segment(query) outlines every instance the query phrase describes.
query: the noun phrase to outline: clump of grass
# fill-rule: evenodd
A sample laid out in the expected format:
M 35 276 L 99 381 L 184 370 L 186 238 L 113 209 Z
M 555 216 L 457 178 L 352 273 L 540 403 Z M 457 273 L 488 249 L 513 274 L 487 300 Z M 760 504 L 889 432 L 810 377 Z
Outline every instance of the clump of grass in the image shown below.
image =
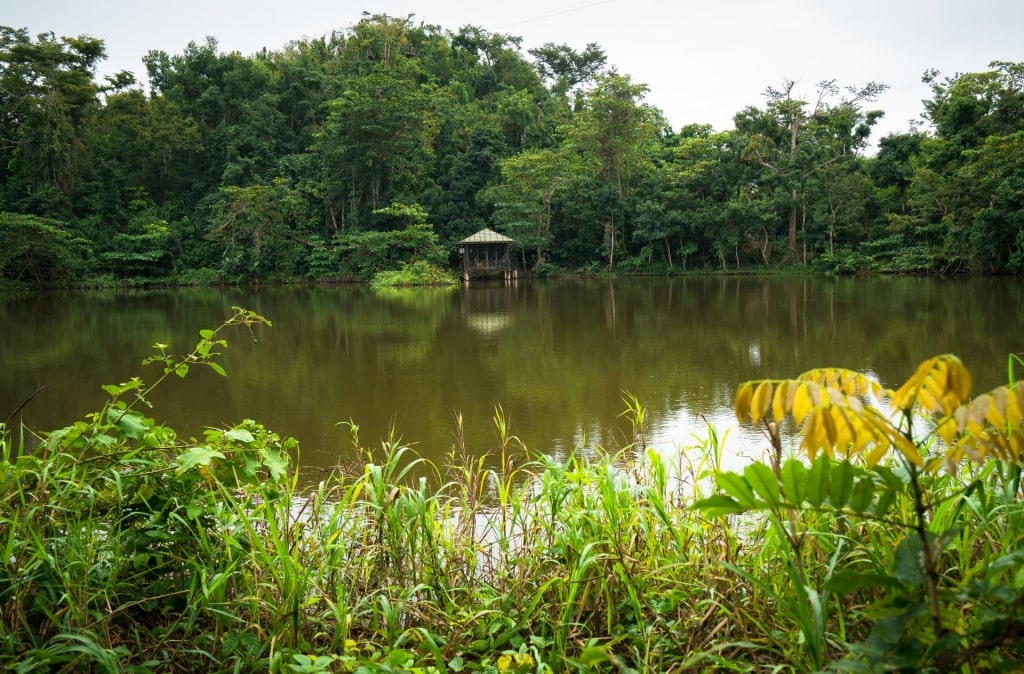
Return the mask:
M 855 521 L 842 512 L 801 512 L 800 545 L 786 538 L 787 525 L 760 515 L 726 518 L 691 506 L 717 497 L 713 485 L 721 453 L 714 430 L 671 460 L 645 446 L 643 406 L 627 396 L 625 413 L 634 423 L 633 441 L 619 449 L 576 451 L 560 459 L 525 448 L 497 409 L 495 457 L 469 456 L 456 420 L 456 441 L 446 465 L 431 465 L 393 436 L 372 450 L 360 445 L 357 426 L 350 424 L 358 457 L 313 486 L 302 485 L 288 459 L 295 444 L 250 420 L 187 441 L 134 410 L 150 387 L 135 383 L 112 388 L 107 408 L 70 427 L 43 435 L 38 453 L 21 454 L 6 431 L 0 432 L 0 657 L 23 671 L 169 672 L 182 671 L 360 672 L 774 671 L 810 671 L 845 655 L 848 643 L 867 637 L 872 625 L 857 616 L 883 593 L 869 584 L 844 592 L 827 589 L 841 568 L 867 575 L 891 568 L 899 534 L 883 518 Z M 992 473 L 970 477 L 1008 497 L 941 515 L 971 529 L 971 536 L 945 550 L 950 566 L 970 575 L 980 559 L 1003 553 L 1022 536 L 1019 487 Z M 255 323 L 259 318 L 243 311 L 216 331 L 204 331 L 195 351 L 181 360 L 159 351 L 165 375 L 213 362 L 214 347 L 226 345 L 221 328 Z M 948 477 L 931 485 L 936 503 L 957 489 Z M 913 499 L 897 494 L 893 511 L 913 509 Z M 805 592 L 793 595 L 794 568 L 799 568 Z
M 389 288 L 423 286 L 459 286 L 459 280 L 452 272 L 425 261 L 420 260 L 409 263 L 403 263 L 397 270 L 387 270 L 376 272 L 370 284 L 375 288 Z

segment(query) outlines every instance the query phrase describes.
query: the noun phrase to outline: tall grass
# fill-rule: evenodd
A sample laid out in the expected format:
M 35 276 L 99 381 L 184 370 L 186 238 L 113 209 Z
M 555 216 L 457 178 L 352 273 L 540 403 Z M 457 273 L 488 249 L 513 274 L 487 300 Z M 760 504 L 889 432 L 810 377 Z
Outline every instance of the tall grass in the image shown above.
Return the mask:
M 669 459 L 643 445 L 643 407 L 627 397 L 626 411 L 636 426 L 633 441 L 623 448 L 573 453 L 559 460 L 521 445 L 498 409 L 494 418 L 499 457 L 470 457 L 458 437 L 446 465 L 429 464 L 394 436 L 373 449 L 364 449 L 351 425 L 359 457 L 313 486 L 303 486 L 285 460 L 295 444 L 250 421 L 187 441 L 114 400 L 110 409 L 43 437 L 38 454 L 24 454 L 10 432 L 0 432 L 0 658 L 15 671 L 170 672 L 550 672 L 813 671 L 833 667 L 856 669 L 858 660 L 844 659 L 853 643 L 868 643 L 876 625 L 867 609 L 884 599 L 884 588 L 836 584 L 840 571 L 879 575 L 890 572 L 902 532 L 887 519 L 858 519 L 825 510 L 800 513 L 799 527 L 786 520 L 708 516 L 691 504 L 715 496 L 710 477 L 720 464 L 721 451 L 715 431 Z M 948 573 L 1003 583 L 1004 605 L 1017 616 L 999 629 L 1019 630 L 1022 575 L 1014 565 L 1024 533 L 1018 471 L 989 466 L 975 474 L 937 477 L 929 486 L 936 519 L 963 532 L 944 551 Z M 1003 640 L 984 663 L 1000 667 L 1017 652 Z M 980 601 L 959 606 L 964 623 L 983 621 Z M 914 505 L 904 493 L 894 506 L 892 520 Z

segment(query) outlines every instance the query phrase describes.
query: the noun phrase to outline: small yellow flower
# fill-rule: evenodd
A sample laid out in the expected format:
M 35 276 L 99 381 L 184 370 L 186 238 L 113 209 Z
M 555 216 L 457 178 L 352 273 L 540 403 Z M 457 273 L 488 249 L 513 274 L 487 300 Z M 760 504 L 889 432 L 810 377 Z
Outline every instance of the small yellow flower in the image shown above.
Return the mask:
M 507 671 L 510 669 L 512 662 L 512 657 L 508 655 L 503 655 L 498 658 L 497 663 L 496 662 L 498 671 L 503 672 Z
M 532 667 L 535 663 L 535 662 L 531 654 L 527 653 L 518 653 L 514 656 L 517 665 L 528 667 Z

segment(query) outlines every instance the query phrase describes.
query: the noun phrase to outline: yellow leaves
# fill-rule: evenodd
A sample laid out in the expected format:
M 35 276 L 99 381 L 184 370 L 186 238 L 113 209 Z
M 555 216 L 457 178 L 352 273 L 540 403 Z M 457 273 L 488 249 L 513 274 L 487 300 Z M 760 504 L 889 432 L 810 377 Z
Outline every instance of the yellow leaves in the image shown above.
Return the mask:
M 924 361 L 906 382 L 894 391 L 884 391 L 880 385 L 862 374 L 838 368 L 815 369 L 804 373 L 796 379 L 751 381 L 740 385 L 735 400 L 736 414 L 741 423 L 779 423 L 789 414 L 801 430 L 800 450 L 813 460 L 820 452 L 862 457 L 868 466 L 873 466 L 891 449 L 895 449 L 916 466 L 925 466 L 917 444 L 878 408 L 866 403 L 888 396 L 892 408 L 909 418 L 917 413 L 937 418 L 936 433 L 946 444 L 945 465 L 952 472 L 965 456 L 978 462 L 990 457 L 1020 463 L 1024 447 L 1024 383 L 997 388 L 966 403 L 971 387 L 971 375 L 959 359 L 951 355 L 942 355 Z
M 795 400 L 795 396 L 797 387 L 792 386 L 789 381 L 783 381 L 778 384 L 778 387 L 772 399 L 771 410 L 773 418 L 780 420 L 785 416 L 787 410 L 791 410 Z
M 840 391 L 849 396 L 867 396 L 882 397 L 883 389 L 881 385 L 862 373 L 840 368 L 820 368 L 811 370 L 800 375 L 799 379 L 811 381 L 823 386 Z
M 753 418 L 758 419 L 762 418 L 767 414 L 772 398 L 772 392 L 773 386 L 771 382 L 767 381 L 762 381 L 756 388 L 752 396 L 751 405 L 751 414 Z
M 966 368 L 956 356 L 948 354 L 932 358 L 921 363 L 916 372 L 897 390 L 890 392 L 891 405 L 907 414 L 916 407 L 926 412 L 944 415 L 949 415 L 968 397 L 971 386 L 971 377 Z
M 734 404 L 734 409 L 738 420 L 742 423 L 748 419 L 755 423 L 757 422 L 750 418 L 750 411 L 753 392 L 753 382 L 746 382 L 740 386 L 735 397 Z
M 837 393 L 844 396 L 843 401 L 856 405 L 860 405 L 859 396 L 881 396 L 883 392 L 882 386 L 861 373 L 839 368 L 825 368 L 807 371 L 794 380 L 764 380 L 747 382 L 738 389 L 735 400 L 735 411 L 741 423 L 749 419 L 753 424 L 769 418 L 779 423 L 790 412 L 799 425 L 811 410 L 822 403 L 828 396 Z
M 948 447 L 945 458 L 945 465 L 951 472 L 955 471 L 957 463 L 965 456 L 976 461 L 981 461 L 990 456 L 1007 461 L 1019 462 L 1024 444 L 1024 381 L 1010 387 L 999 387 L 971 401 L 957 407 L 938 423 L 938 433 Z
M 794 419 L 798 424 L 803 422 L 809 413 L 820 404 L 822 398 L 820 386 L 812 382 L 808 382 L 801 386 L 799 382 L 791 382 L 787 388 L 794 389 L 792 406 L 789 408 L 793 415 Z
M 536 662 L 530 653 L 522 652 L 506 652 L 496 660 L 496 667 L 499 672 L 512 672 L 514 673 L 532 671 Z
M 860 454 L 870 449 L 866 457 L 868 465 L 874 465 L 890 447 L 896 446 L 912 461 L 920 465 L 921 457 L 912 444 L 904 440 L 888 420 L 864 405 L 859 396 L 877 395 L 882 392 L 881 386 L 864 375 L 847 370 L 832 368 L 810 371 L 793 380 L 747 382 L 738 389 L 735 401 L 736 413 L 741 422 L 748 420 L 755 424 L 768 421 L 781 422 L 788 413 L 802 429 L 801 451 L 813 460 L 818 453 L 823 451 L 830 456 L 837 452 L 849 455 Z
M 822 403 L 814 406 L 807 412 L 802 428 L 801 451 L 812 460 L 822 451 L 831 457 L 838 453 L 847 456 L 862 456 L 867 466 L 871 467 L 878 463 L 891 448 L 895 447 L 911 462 L 920 467 L 924 462 L 915 445 L 902 436 L 894 425 L 874 408 L 866 407 L 858 400 L 834 389 L 825 389 L 827 394 Z

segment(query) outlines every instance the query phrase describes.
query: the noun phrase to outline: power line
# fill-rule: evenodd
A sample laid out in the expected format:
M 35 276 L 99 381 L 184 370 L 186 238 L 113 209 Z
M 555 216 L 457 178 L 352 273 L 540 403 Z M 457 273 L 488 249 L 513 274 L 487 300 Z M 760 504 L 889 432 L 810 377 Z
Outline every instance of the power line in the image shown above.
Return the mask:
M 600 1 L 591 3 L 573 8 L 566 9 L 506 24 L 497 28 L 502 29 L 517 26 L 571 13 L 577 12 L 603 5 L 610 4 L 618 0 L 602 0 Z

